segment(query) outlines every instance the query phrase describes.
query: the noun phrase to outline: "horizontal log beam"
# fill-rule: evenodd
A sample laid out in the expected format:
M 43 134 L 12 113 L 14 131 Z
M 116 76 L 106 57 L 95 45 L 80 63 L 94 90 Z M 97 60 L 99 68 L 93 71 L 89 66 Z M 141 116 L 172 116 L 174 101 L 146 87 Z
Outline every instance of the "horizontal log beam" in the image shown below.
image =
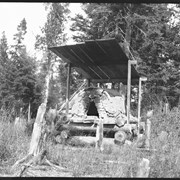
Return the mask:
M 91 82 L 95 83 L 99 83 L 99 82 L 103 83 L 114 82 L 123 82 L 123 84 L 127 84 L 127 79 L 91 79 Z M 136 78 L 138 79 L 133 79 L 131 80 L 131 84 L 135 84 L 139 82 L 137 81 L 140 79 Z
M 55 136 L 61 133 L 61 131 L 66 130 L 68 131 L 70 136 L 76 136 L 82 134 L 91 134 L 91 136 L 95 136 L 97 127 L 97 125 L 91 126 L 74 126 L 76 125 L 69 123 L 71 124 L 63 124 L 59 127 L 56 127 L 56 129 L 52 134 L 56 135 Z M 106 127 L 103 128 L 103 132 L 106 137 L 109 136 L 107 137 L 112 137 L 113 139 L 115 132 L 116 132 L 120 130 L 125 132 L 129 132 L 129 128 L 126 126 L 122 126 L 124 127 L 118 128 L 116 125 L 114 128 L 110 128 Z M 133 123 L 131 129 L 136 129 L 136 125 L 134 124 Z
M 87 67 L 87 66 L 91 67 L 104 66 L 109 66 L 107 65 L 111 66 L 114 65 L 118 65 L 127 66 L 128 63 L 127 62 L 121 63 L 118 62 L 120 61 L 114 62 L 109 61 L 111 62 L 102 62 L 96 63 L 98 62 L 94 63 L 90 63 L 89 61 L 85 63 L 78 63 L 80 62 L 76 63 L 78 62 L 72 64 L 72 67 Z

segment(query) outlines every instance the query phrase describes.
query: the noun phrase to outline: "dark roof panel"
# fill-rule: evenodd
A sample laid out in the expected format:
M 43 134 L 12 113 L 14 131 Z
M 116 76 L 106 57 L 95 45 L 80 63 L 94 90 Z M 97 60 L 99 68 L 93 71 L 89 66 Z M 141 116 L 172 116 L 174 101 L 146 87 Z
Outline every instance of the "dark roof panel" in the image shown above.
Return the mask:
M 68 45 L 56 47 L 50 47 L 49 49 L 64 60 L 65 62 L 70 63 L 71 63 L 74 68 L 86 78 L 90 78 L 92 80 L 96 81 L 101 80 L 99 81 L 107 80 L 111 83 L 111 80 L 124 80 L 125 84 L 127 80 L 128 64 L 128 59 L 123 50 L 116 40 L 114 39 L 108 39 L 106 40 L 93 40 L 85 41 L 84 43 L 80 43 L 75 45 Z M 132 68 L 131 74 L 132 76 L 132 84 L 134 83 L 133 82 L 139 79 L 139 75 L 135 68 L 133 66 Z

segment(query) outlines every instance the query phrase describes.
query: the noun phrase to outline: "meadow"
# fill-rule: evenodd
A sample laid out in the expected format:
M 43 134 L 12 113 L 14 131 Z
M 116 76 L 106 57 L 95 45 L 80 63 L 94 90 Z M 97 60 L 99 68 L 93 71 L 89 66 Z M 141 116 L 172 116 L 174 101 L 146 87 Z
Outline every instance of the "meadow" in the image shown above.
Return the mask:
M 102 153 L 90 145 L 84 145 L 77 143 L 73 145 L 69 143 L 57 144 L 53 142 L 49 139 L 47 143 L 47 158 L 53 163 L 66 168 L 70 172 L 72 173 L 74 177 L 136 177 L 137 165 L 143 157 L 150 160 L 150 170 L 149 177 L 156 178 L 156 177 L 171 178 L 180 177 L 180 164 L 179 139 L 180 133 L 179 129 L 180 125 L 179 118 L 180 120 L 180 107 L 173 109 L 166 114 L 163 113 L 157 108 L 154 114 L 151 118 L 151 139 L 150 143 L 152 151 L 145 151 L 137 149 L 132 145 L 115 146 L 105 145 L 104 150 Z M 18 128 L 14 125 L 10 111 L 6 110 L 2 110 L 0 116 L 0 174 L 11 174 L 11 166 L 19 159 L 23 158 L 28 152 L 30 140 L 31 138 L 29 126 Z

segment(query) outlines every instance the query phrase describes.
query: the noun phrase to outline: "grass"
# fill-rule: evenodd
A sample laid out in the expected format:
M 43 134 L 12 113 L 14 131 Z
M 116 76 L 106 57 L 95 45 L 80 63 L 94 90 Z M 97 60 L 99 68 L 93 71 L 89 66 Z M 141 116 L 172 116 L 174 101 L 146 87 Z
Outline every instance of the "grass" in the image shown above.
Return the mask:
M 142 152 L 134 150 L 132 147 L 128 146 L 113 146 L 105 145 L 104 150 L 103 152 L 100 152 L 93 147 L 79 147 L 73 147 L 69 145 L 53 145 L 49 144 L 48 149 L 48 157 L 51 161 L 64 167 L 66 167 L 72 172 L 75 177 L 83 177 L 96 176 L 101 177 L 99 176 L 106 177 L 129 177 L 130 175 L 130 171 L 132 171 L 132 174 L 135 175 L 137 168 L 137 164 L 140 160 L 143 157 Z M 148 155 L 143 154 L 146 156 Z
M 85 145 L 83 146 L 73 146 L 66 144 L 54 144 L 50 141 L 47 142 L 47 156 L 49 160 L 61 166 L 65 167 L 72 172 L 74 177 L 128 177 L 135 176 L 137 169 L 137 165 L 142 158 L 148 158 L 150 161 L 150 172 L 149 177 L 162 177 L 166 178 L 172 177 L 172 178 L 180 176 L 180 151 L 179 153 L 180 146 L 179 142 L 180 134 L 180 108 L 175 108 L 165 115 L 157 109 L 151 120 L 152 125 L 151 128 L 151 148 L 157 150 L 150 153 L 137 150 L 130 146 L 114 146 L 106 145 L 103 152 L 97 151 L 94 147 Z M 22 129 L 17 129 L 14 125 L 9 112 L 0 112 L 0 174 L 10 174 L 10 168 L 17 160 L 22 158 L 28 153 L 30 138 L 30 133 Z M 169 137 L 162 141 L 158 138 L 161 131 L 166 131 Z
M 5 121 L 0 121 L 0 163 L 1 171 L 0 173 L 9 174 L 10 172 L 10 167 L 19 159 L 23 157 L 27 154 L 28 149 L 29 137 L 22 131 L 15 128 L 13 123 L 9 123 Z

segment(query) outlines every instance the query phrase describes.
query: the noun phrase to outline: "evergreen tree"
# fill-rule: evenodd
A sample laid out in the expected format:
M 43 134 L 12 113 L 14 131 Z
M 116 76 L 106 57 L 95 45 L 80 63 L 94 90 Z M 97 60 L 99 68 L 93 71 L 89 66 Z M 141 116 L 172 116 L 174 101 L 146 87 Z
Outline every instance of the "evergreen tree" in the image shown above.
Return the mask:
M 28 107 L 29 103 L 31 103 L 32 111 L 33 115 L 35 115 L 37 107 L 39 103 L 41 95 L 39 91 L 40 91 L 39 85 L 37 84 L 35 70 L 36 72 L 36 63 L 34 58 L 32 58 L 27 54 L 25 45 L 23 43 L 24 37 L 26 33 L 27 30 L 26 25 L 26 21 L 27 20 L 23 19 L 17 28 L 17 32 L 14 36 L 15 44 L 10 47 L 9 52 L 9 59 L 8 56 L 7 51 L 8 49 L 5 36 L 2 37 L 0 46 L 1 50 L 0 56 L 1 58 L 1 65 L 3 68 L 3 76 L 1 76 L 0 97 L 1 106 L 5 106 L 7 108 L 14 108 L 16 113 L 18 114 L 21 107 L 22 107 L 24 111 L 26 111 Z
M 54 107 L 58 104 L 60 105 L 65 98 L 66 84 L 67 75 L 66 64 L 58 57 L 47 49 L 48 47 L 57 46 L 64 44 L 65 44 L 66 40 L 67 40 L 66 35 L 64 31 L 65 26 L 64 28 L 65 23 L 67 20 L 67 16 L 69 12 L 68 7 L 68 3 L 49 3 L 45 5 L 48 10 L 49 8 L 49 12 L 47 17 L 47 21 L 42 29 L 43 36 L 39 36 L 41 35 L 36 36 L 36 42 L 35 47 L 36 49 L 43 50 L 44 54 L 44 55 L 41 62 L 41 68 L 39 76 L 39 80 L 40 78 L 43 86 L 44 82 L 43 78 L 44 79 L 50 65 L 51 64 L 53 64 L 53 68 L 51 70 L 53 75 L 52 76 L 50 82 L 50 88 L 48 102 L 48 107 Z M 77 76 L 75 72 L 71 77 L 71 88 L 72 94 L 75 89 L 76 89 L 77 83 L 76 85 L 76 80 L 79 75 L 78 74 Z
M 179 85 L 179 32 L 179 23 L 173 24 L 172 21 L 172 17 L 175 17 L 178 13 L 179 9 L 170 8 L 167 4 L 149 4 L 103 3 L 84 3 L 83 7 L 87 15 L 84 19 L 80 14 L 73 18 L 74 22 L 71 29 L 81 33 L 73 38 L 78 41 L 83 41 L 89 39 L 97 39 L 116 38 L 123 48 L 126 54 L 132 58 L 136 59 L 138 62 L 138 70 L 140 74 L 148 77 L 148 81 L 146 84 L 146 99 L 148 98 L 147 102 L 151 102 L 153 98 L 156 103 L 163 101 L 169 101 L 173 107 L 176 104 L 174 100 L 178 99 L 179 93 L 178 89 Z M 148 103 L 146 106 L 150 105 L 152 103 Z M 156 96 L 156 99 L 153 97 Z M 130 52 L 129 54 L 128 48 Z

